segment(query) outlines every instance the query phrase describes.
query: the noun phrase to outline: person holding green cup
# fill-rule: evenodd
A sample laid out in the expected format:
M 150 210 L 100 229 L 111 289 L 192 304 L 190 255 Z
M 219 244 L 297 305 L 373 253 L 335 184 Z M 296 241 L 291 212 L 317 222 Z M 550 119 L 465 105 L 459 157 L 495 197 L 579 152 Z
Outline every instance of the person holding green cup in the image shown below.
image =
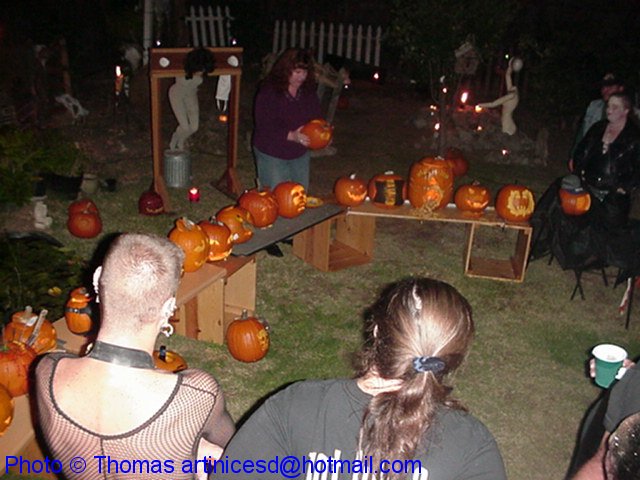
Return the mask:
M 626 371 L 622 364 L 627 357 L 627 352 L 621 347 L 611 344 L 600 344 L 593 348 L 592 353 L 595 360 L 595 384 L 603 388 L 609 388 L 615 379 L 620 379 Z

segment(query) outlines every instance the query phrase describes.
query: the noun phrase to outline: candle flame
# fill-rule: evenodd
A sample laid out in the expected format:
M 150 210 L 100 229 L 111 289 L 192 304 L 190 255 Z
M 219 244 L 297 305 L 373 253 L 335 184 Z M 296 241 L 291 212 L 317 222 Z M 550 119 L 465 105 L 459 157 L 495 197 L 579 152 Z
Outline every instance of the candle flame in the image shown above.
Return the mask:
M 482 112 L 483 108 L 478 105 L 476 105 L 475 108 L 475 112 L 478 113 Z
M 484 128 L 480 125 L 477 126 L 477 131 L 482 131 L 483 129 Z
M 465 91 L 461 94 L 460 100 L 462 104 L 465 104 L 467 101 L 469 96 L 469 92 Z
M 448 90 L 447 87 L 443 87 L 442 89 L 442 93 L 446 94 Z
M 440 123 L 438 121 L 434 126 L 434 130 L 437 131 L 439 131 L 440 127 Z
M 116 77 L 120 77 L 122 75 L 121 68 L 118 64 L 115 68 L 115 71 Z
M 509 154 L 509 150 L 505 149 L 501 149 L 503 150 L 501 151 L 503 156 L 505 156 Z

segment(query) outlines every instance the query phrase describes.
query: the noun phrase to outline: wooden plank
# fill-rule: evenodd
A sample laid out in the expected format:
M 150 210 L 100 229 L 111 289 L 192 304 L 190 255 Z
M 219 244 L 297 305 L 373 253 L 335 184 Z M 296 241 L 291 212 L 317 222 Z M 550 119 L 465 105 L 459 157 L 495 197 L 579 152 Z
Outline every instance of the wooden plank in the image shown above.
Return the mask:
M 344 215 L 336 219 L 336 232 L 335 237 L 336 241 L 348 246 L 355 250 L 366 257 L 372 258 L 373 256 L 375 241 L 375 233 L 376 221 L 375 217 Z
M 347 245 L 342 244 L 341 242 L 335 241 L 330 245 L 330 256 L 329 271 L 335 271 L 354 266 L 366 264 L 371 261 L 371 256 L 365 254 Z
M 223 312 L 225 288 L 224 279 L 220 279 L 207 287 L 198 298 L 198 314 L 199 340 L 212 342 L 220 344 L 224 343 L 224 338 L 225 330 L 223 324 Z

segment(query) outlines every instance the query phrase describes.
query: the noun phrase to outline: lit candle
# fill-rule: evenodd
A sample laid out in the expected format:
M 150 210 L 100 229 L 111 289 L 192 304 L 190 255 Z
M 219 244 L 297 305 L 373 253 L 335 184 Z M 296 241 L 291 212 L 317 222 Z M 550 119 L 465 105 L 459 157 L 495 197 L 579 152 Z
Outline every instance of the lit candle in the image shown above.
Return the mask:
M 193 187 L 189 189 L 188 196 L 189 201 L 193 203 L 201 201 L 200 200 L 200 193 L 198 188 L 197 187 Z
M 503 150 L 501 151 L 503 156 L 507 156 L 509 154 L 509 150 L 505 149 L 501 149 Z
M 373 73 L 373 77 L 372 78 L 374 82 L 376 82 L 380 80 L 380 75 L 377 71 Z
M 467 102 L 469 94 L 469 92 L 465 91 L 461 94 L 460 100 L 463 105 Z
M 442 93 L 445 94 L 449 91 L 448 90 L 447 87 L 443 87 L 442 89 Z
M 482 131 L 483 129 L 484 128 L 480 125 L 478 125 L 476 129 L 478 131 Z
M 115 91 L 116 95 L 118 95 L 122 92 L 124 81 L 124 76 L 122 73 L 121 68 L 119 65 L 115 67 L 115 76 L 116 74 L 115 83 Z
M 227 123 L 228 121 L 228 116 L 225 114 L 220 114 L 218 117 L 219 122 L 222 123 Z
M 476 105 L 475 108 L 475 113 L 478 113 L 482 112 L 483 108 L 478 105 Z

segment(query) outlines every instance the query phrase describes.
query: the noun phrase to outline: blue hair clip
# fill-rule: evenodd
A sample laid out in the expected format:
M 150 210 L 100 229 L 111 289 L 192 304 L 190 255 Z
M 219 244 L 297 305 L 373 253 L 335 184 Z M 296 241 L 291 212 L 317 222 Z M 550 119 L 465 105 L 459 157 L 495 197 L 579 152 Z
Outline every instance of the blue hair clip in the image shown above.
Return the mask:
M 413 360 L 413 367 L 416 372 L 423 373 L 430 372 L 437 373 L 441 372 L 445 369 L 446 365 L 444 361 L 438 357 L 420 356 L 422 357 L 415 357 Z

